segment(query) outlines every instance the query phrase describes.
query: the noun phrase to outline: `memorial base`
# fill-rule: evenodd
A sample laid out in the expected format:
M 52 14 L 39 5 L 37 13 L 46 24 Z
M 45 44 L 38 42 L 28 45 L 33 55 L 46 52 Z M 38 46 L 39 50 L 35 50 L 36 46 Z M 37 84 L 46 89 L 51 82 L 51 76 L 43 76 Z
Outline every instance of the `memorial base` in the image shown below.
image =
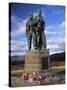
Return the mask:
M 46 48 L 46 50 L 38 50 L 34 51 L 36 50 L 29 51 L 26 53 L 25 62 L 25 72 L 32 74 L 34 72 L 39 74 L 43 72 L 44 72 L 44 71 L 49 69 L 49 52 Z

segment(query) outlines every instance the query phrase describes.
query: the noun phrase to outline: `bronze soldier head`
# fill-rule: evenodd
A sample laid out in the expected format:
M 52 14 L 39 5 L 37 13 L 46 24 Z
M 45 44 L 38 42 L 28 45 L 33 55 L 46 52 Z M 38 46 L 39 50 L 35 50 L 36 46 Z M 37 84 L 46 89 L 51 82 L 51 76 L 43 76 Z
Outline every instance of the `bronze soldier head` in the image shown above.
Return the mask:
M 42 11 L 41 13 L 41 9 L 38 9 L 37 12 L 38 15 L 41 15 Z
M 43 20 L 42 16 L 42 12 L 41 9 L 38 9 L 37 12 L 37 21 L 42 21 Z
M 33 19 L 33 13 L 31 11 L 29 14 L 29 19 Z

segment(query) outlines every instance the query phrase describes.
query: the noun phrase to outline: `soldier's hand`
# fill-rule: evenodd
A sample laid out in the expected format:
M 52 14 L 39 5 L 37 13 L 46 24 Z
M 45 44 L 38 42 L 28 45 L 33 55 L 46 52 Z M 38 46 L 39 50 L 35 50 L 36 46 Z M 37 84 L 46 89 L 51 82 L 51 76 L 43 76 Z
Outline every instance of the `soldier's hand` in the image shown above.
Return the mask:
M 38 35 L 38 32 L 36 32 L 36 35 Z
M 30 36 L 32 33 L 32 31 L 29 31 Z

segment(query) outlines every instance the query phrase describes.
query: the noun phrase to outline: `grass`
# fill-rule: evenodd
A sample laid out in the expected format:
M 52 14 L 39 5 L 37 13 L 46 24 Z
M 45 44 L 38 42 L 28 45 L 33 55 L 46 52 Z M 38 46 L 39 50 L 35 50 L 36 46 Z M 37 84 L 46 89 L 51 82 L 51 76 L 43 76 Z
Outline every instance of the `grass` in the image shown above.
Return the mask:
M 22 76 L 22 72 L 18 72 L 16 73 L 12 73 L 11 76 L 17 77 L 21 77 Z
M 11 76 L 20 77 L 22 76 L 24 70 L 12 70 L 11 72 Z
M 54 73 L 59 73 L 65 71 L 65 68 L 63 67 L 58 68 L 60 67 L 54 67 L 49 70 Z
M 63 73 L 61 72 L 65 71 L 65 67 L 51 67 L 50 70 L 51 72 L 56 74 L 59 73 Z M 23 72 L 23 70 L 14 70 L 16 71 L 12 71 L 11 76 L 20 77 L 22 76 Z

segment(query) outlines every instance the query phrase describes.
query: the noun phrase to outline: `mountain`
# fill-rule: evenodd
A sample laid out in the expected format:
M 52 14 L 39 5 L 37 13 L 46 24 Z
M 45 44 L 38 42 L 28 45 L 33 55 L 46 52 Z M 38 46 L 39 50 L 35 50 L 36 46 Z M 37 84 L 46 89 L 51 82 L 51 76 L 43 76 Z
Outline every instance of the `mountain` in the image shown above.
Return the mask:
M 50 62 L 54 62 L 52 61 L 58 62 L 62 62 L 60 61 L 65 62 L 65 52 L 62 53 L 58 53 L 51 55 L 50 56 Z
M 13 65 L 15 65 L 24 64 L 25 60 L 25 55 L 21 56 L 11 56 L 10 58 L 12 66 Z
M 50 62 L 65 62 L 65 52 L 61 53 L 57 53 L 52 55 L 50 55 Z M 21 56 L 11 56 L 10 58 L 12 66 L 13 65 L 17 65 L 26 63 L 25 62 L 25 55 Z

